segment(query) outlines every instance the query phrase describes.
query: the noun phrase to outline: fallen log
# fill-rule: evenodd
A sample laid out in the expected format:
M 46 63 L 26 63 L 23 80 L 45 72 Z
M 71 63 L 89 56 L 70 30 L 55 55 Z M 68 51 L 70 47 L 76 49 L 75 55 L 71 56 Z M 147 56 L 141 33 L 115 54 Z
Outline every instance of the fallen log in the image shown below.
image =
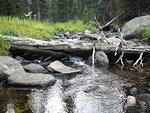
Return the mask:
M 73 42 L 61 41 L 45 41 L 28 38 L 24 38 L 14 37 L 10 36 L 0 35 L 0 37 L 4 37 L 6 39 L 11 41 L 12 43 L 11 48 L 18 50 L 29 51 L 34 52 L 45 53 L 53 55 L 56 54 L 64 55 L 68 56 L 67 55 L 80 52 L 79 54 L 83 54 L 81 53 L 84 52 L 88 54 L 91 54 L 93 49 L 93 43 L 91 42 L 79 42 L 71 41 Z M 148 53 L 149 55 L 150 51 L 150 46 L 146 46 L 142 45 L 143 46 L 129 45 L 123 45 L 122 47 L 117 49 L 117 51 L 123 51 L 124 53 L 128 53 L 141 54 L 141 52 Z M 107 53 L 114 52 L 115 54 L 117 45 L 111 44 L 106 44 L 98 42 L 96 44 L 95 42 L 95 47 L 96 51 L 103 51 Z

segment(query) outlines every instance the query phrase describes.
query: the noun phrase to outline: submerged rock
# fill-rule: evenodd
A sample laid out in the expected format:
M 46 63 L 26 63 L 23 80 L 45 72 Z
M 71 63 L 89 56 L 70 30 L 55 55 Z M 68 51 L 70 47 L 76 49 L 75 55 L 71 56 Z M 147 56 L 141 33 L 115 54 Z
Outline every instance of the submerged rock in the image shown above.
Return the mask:
M 141 32 L 142 34 L 143 30 L 150 29 L 150 15 L 146 15 L 148 16 L 143 16 L 137 17 L 131 20 L 124 25 L 122 31 L 125 35 L 125 37 L 137 37 Z
M 24 66 L 23 67 L 27 72 L 36 73 L 48 73 L 48 71 L 43 68 L 40 64 L 36 64 L 32 63 Z
M 56 81 L 56 80 L 52 75 L 48 74 L 35 74 L 27 73 L 23 73 L 21 74 L 15 74 L 8 77 L 8 83 L 12 85 L 21 86 L 40 86 L 51 85 L 55 83 Z
M 141 100 L 146 102 L 149 106 L 150 107 L 150 94 L 148 93 L 143 94 L 139 95 L 139 97 Z M 150 108 L 149 108 L 149 109 L 150 109 Z
M 133 95 L 136 95 L 137 93 L 137 88 L 134 87 L 130 89 L 130 93 Z
M 127 106 L 135 106 L 136 104 L 136 98 L 133 96 L 128 96 L 127 99 Z
M 79 70 L 69 67 L 65 65 L 59 61 L 55 61 L 51 63 L 48 67 L 49 70 L 50 68 L 50 71 L 53 70 L 56 72 L 58 72 L 62 74 L 72 74 L 79 73 L 82 71 L 80 70 Z
M 25 72 L 22 66 L 19 62 L 19 61 L 16 60 L 8 56 L 0 56 L 0 80 L 3 79 L 7 79 L 9 75 L 16 74 L 17 73 L 21 73 Z

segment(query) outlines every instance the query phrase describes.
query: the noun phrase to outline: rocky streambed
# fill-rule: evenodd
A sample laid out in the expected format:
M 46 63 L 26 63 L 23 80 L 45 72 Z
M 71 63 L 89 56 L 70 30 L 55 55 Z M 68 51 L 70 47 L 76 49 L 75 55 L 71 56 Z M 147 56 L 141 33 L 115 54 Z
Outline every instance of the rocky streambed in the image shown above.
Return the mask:
M 130 66 L 126 66 L 122 69 L 120 65 L 112 65 L 105 67 L 93 67 L 89 65 L 87 61 L 79 57 L 71 57 L 68 59 L 62 59 L 61 62 L 65 65 L 69 67 L 75 69 L 83 71 L 79 73 L 62 74 L 49 70 L 45 70 L 45 65 L 40 62 L 37 60 L 29 60 L 22 57 L 16 57 L 17 60 L 9 57 L 3 57 L 3 60 L 1 60 L 1 64 L 7 64 L 8 68 L 5 67 L 7 66 L 1 65 L 3 70 L 3 76 L 8 77 L 8 80 L 8 81 L 1 79 L 0 94 L 0 113 L 142 113 L 148 113 L 150 108 L 149 107 L 149 72 L 148 67 L 144 68 L 143 67 L 144 71 L 138 72 L 138 70 L 131 70 Z M 135 106 L 128 106 L 127 101 L 127 96 L 132 96 L 136 98 L 136 102 Z M 13 75 L 17 75 L 17 78 L 14 76 L 11 77 L 13 80 L 18 80 L 15 84 L 11 82 L 9 82 L 10 78 L 5 75 L 9 75 L 11 73 Z M 19 81 L 18 76 L 22 78 L 22 77 L 26 76 L 24 82 L 25 84 L 21 84 L 22 80 Z M 12 72 L 17 69 L 19 71 Z M 18 63 L 14 63 L 13 60 L 16 62 Z M 34 78 L 34 82 L 32 81 Z

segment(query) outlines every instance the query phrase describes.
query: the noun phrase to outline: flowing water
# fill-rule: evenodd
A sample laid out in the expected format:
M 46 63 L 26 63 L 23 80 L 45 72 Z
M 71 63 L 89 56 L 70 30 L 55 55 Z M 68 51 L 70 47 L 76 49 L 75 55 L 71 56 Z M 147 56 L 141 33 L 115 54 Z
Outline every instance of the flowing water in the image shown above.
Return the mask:
M 0 113 L 124 113 L 129 111 L 125 107 L 125 99 L 126 95 L 129 95 L 129 91 L 125 91 L 124 86 L 126 86 L 130 83 L 138 88 L 139 92 L 147 90 L 148 86 L 144 89 L 143 89 L 143 85 L 136 86 L 136 82 L 141 82 L 141 77 L 143 83 L 147 84 L 149 79 L 144 76 L 146 75 L 140 76 L 137 71 L 135 75 L 134 72 L 130 70 L 124 70 L 114 66 L 110 66 L 110 68 L 94 68 L 95 73 L 93 77 L 92 66 L 87 65 L 85 61 L 81 58 L 75 57 L 70 57 L 71 66 L 79 69 L 83 70 L 83 74 L 74 75 L 68 75 L 64 78 L 59 77 L 56 83 L 52 86 L 45 88 L 17 88 L 11 87 L 6 84 L 1 84 L 0 89 Z M 68 78 L 67 76 L 72 76 Z M 141 91 L 140 88 L 144 90 Z M 132 76 L 131 78 L 128 76 Z M 135 112 L 130 112 L 133 113 Z

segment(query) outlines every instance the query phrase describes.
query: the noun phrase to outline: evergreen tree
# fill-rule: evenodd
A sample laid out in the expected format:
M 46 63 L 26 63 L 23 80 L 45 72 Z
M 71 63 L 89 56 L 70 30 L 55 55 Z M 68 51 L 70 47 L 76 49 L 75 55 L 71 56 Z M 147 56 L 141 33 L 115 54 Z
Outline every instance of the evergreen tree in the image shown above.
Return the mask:
M 0 0 L 0 8 L 1 6 L 0 10 L 0 14 L 6 16 L 21 16 L 22 15 L 21 0 Z

